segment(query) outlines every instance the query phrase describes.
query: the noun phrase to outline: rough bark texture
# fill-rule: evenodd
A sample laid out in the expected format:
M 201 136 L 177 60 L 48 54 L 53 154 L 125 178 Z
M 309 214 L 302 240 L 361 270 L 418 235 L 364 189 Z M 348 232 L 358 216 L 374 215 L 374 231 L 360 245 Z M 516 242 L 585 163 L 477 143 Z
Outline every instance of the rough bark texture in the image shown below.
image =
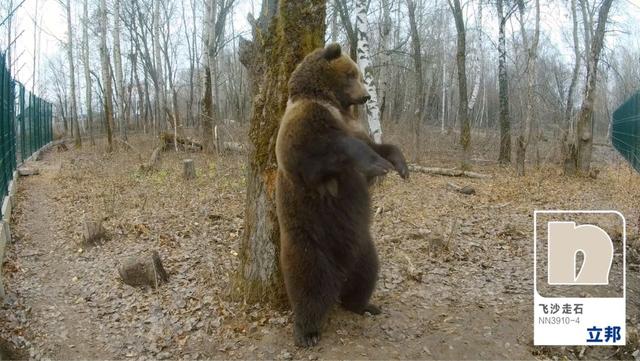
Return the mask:
M 537 50 L 539 38 L 540 9 L 539 0 L 535 0 L 535 28 L 531 44 L 529 45 L 525 29 L 524 20 L 525 5 L 523 0 L 518 0 L 518 6 L 520 13 L 521 34 L 525 48 L 527 51 L 527 66 L 526 70 L 527 78 L 526 105 L 525 119 L 516 143 L 516 172 L 518 176 L 525 176 L 525 164 L 527 147 L 531 140 L 534 108 L 534 86 L 536 71 Z
M 500 148 L 498 161 L 502 164 L 511 163 L 511 123 L 509 111 L 508 73 L 507 73 L 505 29 L 507 20 L 504 11 L 503 0 L 497 0 L 497 8 L 499 19 L 499 38 L 498 47 L 499 57 L 498 74 L 499 96 Z
M 596 92 L 597 70 L 601 51 L 603 46 L 605 30 L 609 12 L 613 0 L 604 0 L 599 10 L 597 27 L 592 40 L 588 62 L 586 83 L 583 101 L 577 117 L 576 136 L 577 150 L 574 154 L 576 166 L 579 172 L 584 175 L 589 175 L 593 143 L 593 106 Z
M 366 89 L 371 97 L 365 104 L 368 126 L 369 124 L 369 133 L 376 143 L 381 143 L 382 139 L 382 130 L 380 124 L 380 109 L 378 103 L 377 92 L 373 77 L 371 57 L 368 40 L 368 24 L 366 8 L 366 0 L 356 0 L 356 21 L 357 43 L 357 63 L 363 74 Z
M 113 21 L 114 26 L 113 33 L 113 52 L 115 71 L 116 88 L 118 111 L 118 122 L 120 125 L 120 131 L 122 136 L 126 141 L 127 137 L 126 130 L 129 122 L 125 118 L 125 105 L 124 80 L 122 66 L 122 62 L 120 40 L 120 0 L 114 0 L 114 17 Z
M 468 99 L 467 90 L 466 67 L 466 33 L 463 12 L 459 0 L 451 0 L 450 5 L 455 21 L 457 33 L 457 48 L 456 61 L 458 73 L 458 81 L 459 99 L 458 114 L 460 122 L 461 131 L 460 136 L 460 143 L 462 147 L 461 168 L 465 169 L 469 167 L 470 157 L 470 150 L 471 136 L 468 112 Z
M 73 54 L 73 35 L 71 13 L 71 2 L 68 0 L 66 5 L 67 23 L 68 38 L 67 49 L 67 54 L 69 65 L 69 76 L 71 96 L 71 119 L 74 132 L 74 142 L 76 147 L 81 147 L 82 142 L 79 129 L 79 125 L 77 113 L 76 83 L 75 80 L 75 60 Z
M 424 83 L 423 78 L 421 45 L 417 23 L 415 14 L 416 10 L 416 2 L 412 0 L 407 0 L 407 4 L 411 34 L 413 54 L 414 71 L 416 78 L 416 98 L 415 100 L 412 129 L 414 134 L 415 151 L 413 159 L 414 162 L 419 162 L 421 153 L 421 138 L 422 120 L 423 108 L 425 100 Z
M 242 50 L 241 59 L 252 75 L 255 94 L 252 111 L 249 135 L 251 146 L 247 178 L 247 191 L 244 232 L 240 247 L 240 267 L 234 292 L 249 302 L 260 301 L 280 303 L 284 300 L 285 294 L 282 280 L 279 269 L 279 233 L 275 207 L 275 182 L 276 172 L 275 143 L 279 122 L 285 110 L 287 99 L 287 82 L 291 73 L 306 54 L 323 45 L 325 30 L 325 0 L 281 0 L 277 3 L 273 0 L 268 0 L 263 3 L 261 16 L 254 24 L 254 42 L 245 44 Z
M 83 43 L 82 48 L 83 66 L 85 82 L 85 97 L 87 117 L 87 126 L 91 145 L 95 145 L 95 140 L 93 134 L 92 96 L 92 91 L 91 86 L 92 82 L 90 74 L 89 54 L 88 21 L 89 23 L 88 14 L 88 0 L 83 0 L 83 20 L 82 33 Z
M 100 41 L 101 39 L 100 48 L 102 75 L 102 81 L 104 85 L 104 110 L 105 124 L 107 132 L 108 147 L 107 151 L 110 152 L 113 150 L 113 144 L 112 131 L 113 127 L 112 96 L 112 91 L 110 69 L 108 52 L 107 47 L 107 13 L 106 0 L 101 0 L 100 5 Z

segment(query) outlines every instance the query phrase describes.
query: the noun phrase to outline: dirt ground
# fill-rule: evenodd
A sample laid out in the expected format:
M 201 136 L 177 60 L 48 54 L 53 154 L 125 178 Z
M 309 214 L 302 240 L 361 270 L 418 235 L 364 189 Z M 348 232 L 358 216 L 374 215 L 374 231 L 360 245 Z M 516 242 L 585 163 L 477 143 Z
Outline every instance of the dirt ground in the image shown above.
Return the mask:
M 245 190 L 245 155 L 207 156 L 195 153 L 164 152 L 160 171 L 142 172 L 139 165 L 150 156 L 153 140 L 137 136 L 129 141 L 137 149 L 106 154 L 102 143 L 62 152 L 51 150 L 35 166 L 41 170 L 39 175 L 21 178 L 11 226 L 14 237 L 3 266 L 8 298 L 0 309 L 0 338 L 21 349 L 16 355 L 39 359 L 166 359 L 186 358 L 259 359 L 534 359 L 539 358 L 638 359 L 638 333 L 640 326 L 640 258 L 639 251 L 640 177 L 621 162 L 604 167 L 597 178 L 564 178 L 555 166 L 532 171 L 524 178 L 515 178 L 512 169 L 485 162 L 474 165 L 474 170 L 494 175 L 491 179 L 456 178 L 413 173 L 408 183 L 392 174 L 373 190 L 374 234 L 382 268 L 374 300 L 384 311 L 379 316 L 359 316 L 337 309 L 331 313 L 318 347 L 303 350 L 293 346 L 291 312 L 233 301 L 228 297 L 231 280 L 238 265 L 238 241 L 242 233 Z M 532 286 L 533 282 L 532 218 L 534 209 L 616 209 L 628 217 L 627 346 L 619 348 L 533 348 Z M 159 251 L 171 281 L 157 290 L 129 287 L 120 281 L 116 268 L 125 258 L 154 251 Z M 81 246 L 82 223 L 84 218 L 103 219 L 109 237 L 100 246 Z M 182 180 L 182 159 L 194 158 L 198 177 L 190 181 Z M 476 195 L 464 195 L 451 190 L 447 183 L 474 187 Z M 431 166 L 429 156 L 422 163 Z

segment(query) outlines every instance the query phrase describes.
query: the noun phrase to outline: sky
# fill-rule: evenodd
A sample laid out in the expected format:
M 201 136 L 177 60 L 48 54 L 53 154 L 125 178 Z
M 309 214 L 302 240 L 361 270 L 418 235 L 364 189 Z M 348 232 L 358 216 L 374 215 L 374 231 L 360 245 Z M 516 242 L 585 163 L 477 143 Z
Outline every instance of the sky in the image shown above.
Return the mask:
M 39 49 L 38 70 L 36 92 L 42 92 L 44 72 L 49 70 L 44 65 L 47 59 L 62 54 L 61 40 L 66 42 L 66 19 L 64 9 L 57 0 L 24 0 L 22 6 L 16 11 L 14 19 L 14 35 L 21 33 L 13 48 L 15 60 L 13 66 L 14 76 L 31 90 L 33 83 L 33 60 L 36 53 L 35 48 Z M 608 28 L 612 30 L 607 35 L 607 46 L 632 46 L 640 49 L 640 0 L 615 0 L 616 7 L 612 14 L 613 25 Z M 541 29 L 562 55 L 572 59 L 572 51 L 568 41 L 570 34 L 571 18 L 566 9 L 565 1 L 559 0 L 543 1 L 542 6 L 542 20 Z M 234 25 L 236 29 L 248 29 L 247 14 L 260 8 L 261 0 L 236 0 L 237 4 L 233 16 Z M 8 4 L 10 0 L 0 0 L 0 14 L 3 19 L 8 12 Z M 2 26 L 0 30 L 0 49 L 4 49 L 6 45 L 6 27 Z M 37 13 L 41 31 L 35 32 L 33 20 Z M 81 10 L 82 1 L 72 0 L 72 6 L 77 7 L 77 11 Z M 491 24 L 493 19 L 486 15 L 484 22 Z M 34 48 L 34 34 L 38 34 L 37 44 Z M 467 22 L 473 22 L 475 17 L 469 16 Z M 22 0 L 12 0 L 14 6 Z M 495 28 L 489 24 L 488 29 Z

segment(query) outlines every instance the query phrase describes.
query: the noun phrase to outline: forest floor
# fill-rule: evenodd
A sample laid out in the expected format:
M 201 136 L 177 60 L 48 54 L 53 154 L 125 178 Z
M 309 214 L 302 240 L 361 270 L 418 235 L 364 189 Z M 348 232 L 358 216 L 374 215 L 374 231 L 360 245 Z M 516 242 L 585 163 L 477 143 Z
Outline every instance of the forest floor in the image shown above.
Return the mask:
M 623 164 L 601 166 L 597 179 L 563 177 L 558 167 L 545 167 L 516 179 L 512 169 L 490 164 L 476 165 L 473 170 L 494 175 L 489 179 L 456 178 L 415 173 L 406 182 L 393 174 L 373 189 L 373 233 L 381 262 L 380 278 L 373 299 L 384 311 L 378 316 L 358 316 L 336 308 L 330 315 L 318 347 L 302 350 L 293 346 L 291 312 L 234 301 L 228 295 L 238 264 L 238 244 L 242 233 L 245 191 L 245 154 L 208 157 L 198 153 L 165 152 L 158 172 L 142 172 L 139 165 L 150 156 L 153 140 L 133 136 L 130 141 L 137 151 L 104 152 L 104 143 L 61 152 L 50 150 L 35 165 L 41 174 L 20 179 L 12 223 L 14 242 L 9 245 L 3 267 L 8 297 L 0 309 L 0 336 L 35 359 L 165 359 L 188 358 L 251 359 L 527 359 L 545 358 L 632 359 L 637 348 L 640 325 L 640 257 L 639 253 L 640 177 Z M 534 209 L 616 209 L 628 217 L 627 346 L 618 348 L 533 348 L 533 274 L 532 219 Z M 171 280 L 157 290 L 129 287 L 120 281 L 116 267 L 129 256 L 143 254 L 157 249 Z M 82 223 L 85 217 L 103 219 L 109 238 L 98 246 L 82 247 Z M 193 158 L 199 175 L 192 181 L 182 180 L 182 159 Z M 448 182 L 474 187 L 476 195 L 463 195 L 450 189 Z M 425 165 L 443 165 L 435 157 L 422 160 Z

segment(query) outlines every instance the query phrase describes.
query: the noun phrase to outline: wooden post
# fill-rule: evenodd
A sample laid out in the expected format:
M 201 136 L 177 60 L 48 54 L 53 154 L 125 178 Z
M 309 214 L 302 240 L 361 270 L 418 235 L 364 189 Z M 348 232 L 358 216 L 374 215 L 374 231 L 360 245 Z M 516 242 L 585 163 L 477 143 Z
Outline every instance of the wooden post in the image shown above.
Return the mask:
M 192 159 L 187 159 L 183 160 L 183 178 L 188 180 L 189 179 L 195 179 L 196 177 L 196 172 L 194 163 Z

